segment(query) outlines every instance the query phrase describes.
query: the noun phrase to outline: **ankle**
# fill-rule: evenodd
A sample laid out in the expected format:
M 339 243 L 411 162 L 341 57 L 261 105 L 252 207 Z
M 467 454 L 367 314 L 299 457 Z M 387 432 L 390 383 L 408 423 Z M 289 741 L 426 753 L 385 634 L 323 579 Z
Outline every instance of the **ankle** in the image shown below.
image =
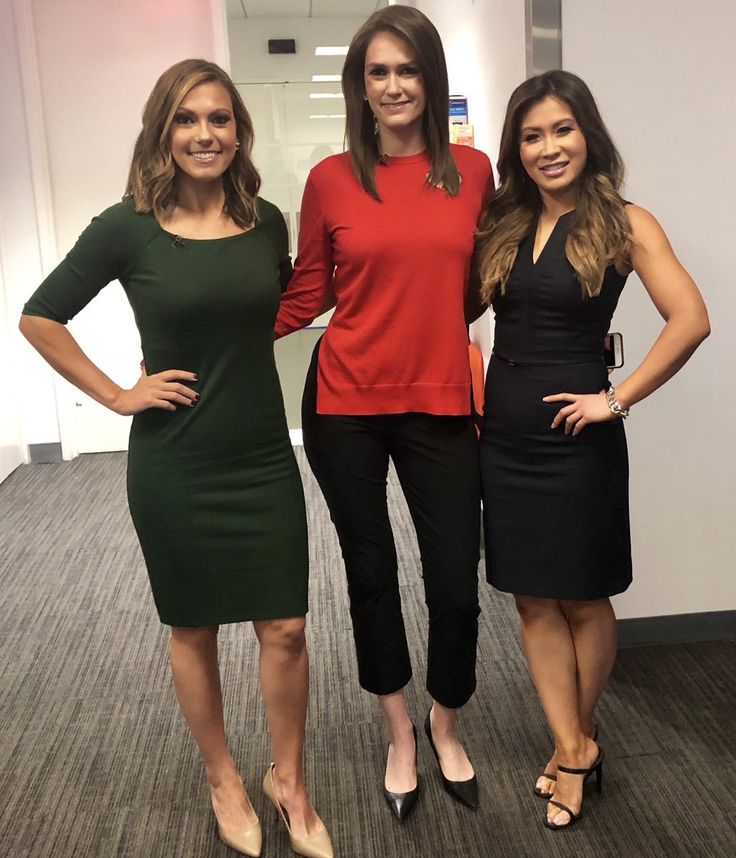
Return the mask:
M 210 787 L 214 789 L 230 785 L 236 782 L 241 782 L 240 778 L 233 760 L 214 764 L 205 764 L 205 770 L 207 781 Z
M 306 795 L 306 790 L 303 778 L 301 772 L 284 768 L 283 770 L 274 768 L 274 783 L 278 791 L 280 797 L 287 803 Z
M 582 730 L 585 736 L 592 739 L 594 735 L 596 727 L 595 726 L 595 721 L 593 716 L 591 716 L 590 719 L 581 720 L 581 724 Z
M 587 736 L 581 732 L 578 736 L 569 737 L 562 741 L 558 741 L 556 747 L 557 758 L 560 763 L 569 765 L 577 762 L 588 754 L 589 747 L 593 745 L 592 740 Z
M 399 722 L 392 722 L 388 724 L 389 740 L 392 745 L 403 745 L 414 744 L 414 725 L 407 715 L 405 720 L 403 719 Z
M 429 717 L 431 731 L 434 739 L 451 739 L 456 737 L 456 732 L 457 710 L 444 707 L 435 702 L 430 710 Z

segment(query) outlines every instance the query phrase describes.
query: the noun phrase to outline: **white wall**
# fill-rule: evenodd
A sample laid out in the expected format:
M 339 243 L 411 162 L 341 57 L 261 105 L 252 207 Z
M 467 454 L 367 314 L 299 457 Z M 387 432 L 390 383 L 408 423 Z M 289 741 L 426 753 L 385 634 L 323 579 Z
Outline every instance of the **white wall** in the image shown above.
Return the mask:
M 0 411 L 0 482 L 23 461 L 22 438 L 20 423 L 18 372 L 14 371 L 14 353 L 16 346 L 12 321 L 16 315 L 10 302 L 6 282 L 9 276 L 18 277 L 13 271 L 16 265 L 22 265 L 24 256 L 15 249 L 12 231 L 16 212 L 10 210 L 11 202 L 18 199 L 17 190 L 21 188 L 21 218 L 28 213 L 25 204 L 33 199 L 30 189 L 30 171 L 28 165 L 28 140 L 25 125 L 18 53 L 14 38 L 15 24 L 12 5 L 3 3 L 0 7 L 0 79 L 4 96 L 5 127 L 10 139 L 14 141 L 15 158 L 5 158 L 0 161 L 0 251 L 0 364 L 12 370 L 6 373 L 5 393 Z
M 126 4 L 111 0 L 15 0 L 17 26 L 2 34 L 15 42 L 23 71 L 24 103 L 36 160 L 31 169 L 37 197 L 48 196 L 56 239 L 55 255 L 43 266 L 47 269 L 65 254 L 92 216 L 122 197 L 134 140 L 139 130 L 141 109 L 158 75 L 172 63 L 193 55 L 227 63 L 223 8 L 219 0 L 126 0 Z M 89 354 L 119 383 L 131 382 L 136 378 L 139 348 L 131 312 L 118 284 L 109 287 L 73 324 L 71 328 Z M 126 446 L 126 422 L 60 382 L 58 407 L 65 455 L 93 448 L 98 441 L 104 450 Z M 35 372 L 26 385 L 22 406 L 25 444 L 59 441 L 50 370 L 41 367 L 29 346 L 18 346 L 18 365 Z M 24 263 L 26 271 L 6 271 L 6 284 L 14 316 L 42 277 L 38 264 Z M 13 259 L 38 259 L 38 254 L 27 256 L 24 245 L 44 243 L 44 225 L 33 224 L 31 211 L 11 241 Z M 11 164 L 6 158 L 2 168 L 12 169 L 15 185 L 27 179 L 26 148 L 14 142 L 14 151 L 21 150 Z M 26 207 L 30 199 L 27 190 L 17 195 Z M 111 446 L 105 435 L 118 439 Z
M 445 0 L 417 0 L 406 4 L 415 6 L 432 20 L 442 39 L 447 62 L 451 94 L 467 95 L 468 99 L 469 122 L 475 126 L 475 146 L 488 154 L 495 168 L 506 105 L 511 92 L 525 77 L 525 27 L 524 4 L 521 0 L 454 0 L 450 3 Z
M 43 276 L 44 254 L 49 248 L 49 242 L 40 238 L 40 223 L 44 218 L 38 207 L 33 168 L 33 157 L 38 153 L 37 136 L 29 133 L 28 123 L 34 116 L 34 103 L 26 101 L 24 87 L 24 59 L 28 52 L 33 52 L 32 23 L 24 4 L 7 2 L 0 5 L 0 79 L 2 83 L 4 127 L 12 156 L 0 160 L 0 274 L 2 281 L 0 308 L 0 359 L 6 370 L 1 413 L 2 435 L 0 441 L 4 466 L 0 466 L 0 480 L 25 457 L 25 444 L 58 442 L 59 437 L 54 388 L 50 371 L 37 355 L 29 353 L 17 329 L 17 323 L 24 301 Z
M 624 617 L 736 609 L 736 577 L 733 572 L 736 553 L 736 461 L 732 453 L 736 430 L 736 401 L 729 388 L 736 371 L 733 342 L 736 322 L 736 291 L 732 283 L 736 186 L 732 142 L 736 136 L 736 116 L 733 99 L 733 38 L 736 31 L 736 5 L 730 0 L 704 0 L 695 7 L 689 0 L 673 0 L 666 4 L 628 0 L 562 0 L 563 67 L 582 76 L 590 86 L 628 167 L 627 198 L 651 210 L 664 226 L 679 257 L 701 287 L 710 311 L 713 333 L 685 369 L 664 388 L 634 409 L 627 425 L 630 451 L 632 519 L 635 581 L 631 589 L 617 600 L 618 615 Z M 662 324 L 636 276 L 629 279 L 614 326 L 624 333 L 628 368 L 642 359 Z

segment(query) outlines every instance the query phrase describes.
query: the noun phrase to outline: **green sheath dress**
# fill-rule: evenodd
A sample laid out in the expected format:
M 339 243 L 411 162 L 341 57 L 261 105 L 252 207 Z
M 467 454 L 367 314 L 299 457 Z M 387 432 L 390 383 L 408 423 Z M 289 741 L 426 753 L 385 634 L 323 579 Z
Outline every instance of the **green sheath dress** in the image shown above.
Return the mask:
M 65 324 L 108 283 L 119 278 L 133 308 L 148 374 L 176 368 L 197 373 L 199 400 L 193 408 L 179 405 L 176 412 L 152 408 L 133 417 L 128 458 L 128 498 L 161 622 L 178 626 L 200 626 L 248 620 L 303 616 L 307 610 L 308 559 L 303 489 L 289 438 L 273 350 L 273 325 L 282 289 L 291 273 L 285 222 L 277 207 L 258 199 L 259 220 L 251 232 L 213 240 L 184 240 L 163 230 L 151 214 L 138 214 L 128 198 L 95 218 L 63 261 L 31 297 L 23 312 Z

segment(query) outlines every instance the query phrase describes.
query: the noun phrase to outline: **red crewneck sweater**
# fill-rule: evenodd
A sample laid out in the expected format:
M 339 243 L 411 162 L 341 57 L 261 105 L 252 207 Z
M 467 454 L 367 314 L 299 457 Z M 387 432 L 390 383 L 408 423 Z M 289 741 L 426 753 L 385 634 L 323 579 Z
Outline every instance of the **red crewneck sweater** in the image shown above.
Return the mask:
M 317 412 L 323 414 L 367 415 L 424 412 L 440 415 L 462 415 L 470 412 L 470 378 L 467 331 L 463 308 L 476 227 L 483 204 L 494 188 L 489 158 L 478 150 L 452 145 L 450 150 L 463 179 L 456 198 L 426 184 L 429 162 L 428 154 L 389 158 L 375 169 L 380 203 L 364 191 L 354 174 L 348 152 L 327 158 L 313 168 L 306 183 L 301 210 L 299 245 L 294 274 L 282 299 L 275 326 L 277 338 L 312 323 L 333 290 L 337 305 L 321 342 L 318 371 Z

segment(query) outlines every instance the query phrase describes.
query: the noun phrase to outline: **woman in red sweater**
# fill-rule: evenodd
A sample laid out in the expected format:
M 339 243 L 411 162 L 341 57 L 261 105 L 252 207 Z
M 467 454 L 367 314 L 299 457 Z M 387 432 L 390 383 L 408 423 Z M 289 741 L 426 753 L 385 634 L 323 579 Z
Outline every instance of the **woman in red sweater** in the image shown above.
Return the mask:
M 283 298 L 276 324 L 277 337 L 307 326 L 335 296 L 337 308 L 315 352 L 305 386 L 302 423 L 305 449 L 336 526 L 345 563 L 361 686 L 377 695 L 390 733 L 383 795 L 399 820 L 404 820 L 417 799 L 416 733 L 402 692 L 412 673 L 402 616 L 395 547 L 388 517 L 386 487 L 389 459 L 393 460 L 417 531 L 429 618 L 427 688 L 433 701 L 424 724 L 447 792 L 473 809 L 478 803 L 475 773 L 455 731 L 456 712 L 474 692 L 478 613 L 477 578 L 480 503 L 477 442 L 470 416 L 470 377 L 463 305 L 477 220 L 493 185 L 489 159 L 478 151 L 448 144 L 448 75 L 439 34 L 428 19 L 412 7 L 392 6 L 376 12 L 354 36 L 342 73 L 346 103 L 348 152 L 325 159 L 311 171 L 302 201 L 299 249 L 294 276 Z

